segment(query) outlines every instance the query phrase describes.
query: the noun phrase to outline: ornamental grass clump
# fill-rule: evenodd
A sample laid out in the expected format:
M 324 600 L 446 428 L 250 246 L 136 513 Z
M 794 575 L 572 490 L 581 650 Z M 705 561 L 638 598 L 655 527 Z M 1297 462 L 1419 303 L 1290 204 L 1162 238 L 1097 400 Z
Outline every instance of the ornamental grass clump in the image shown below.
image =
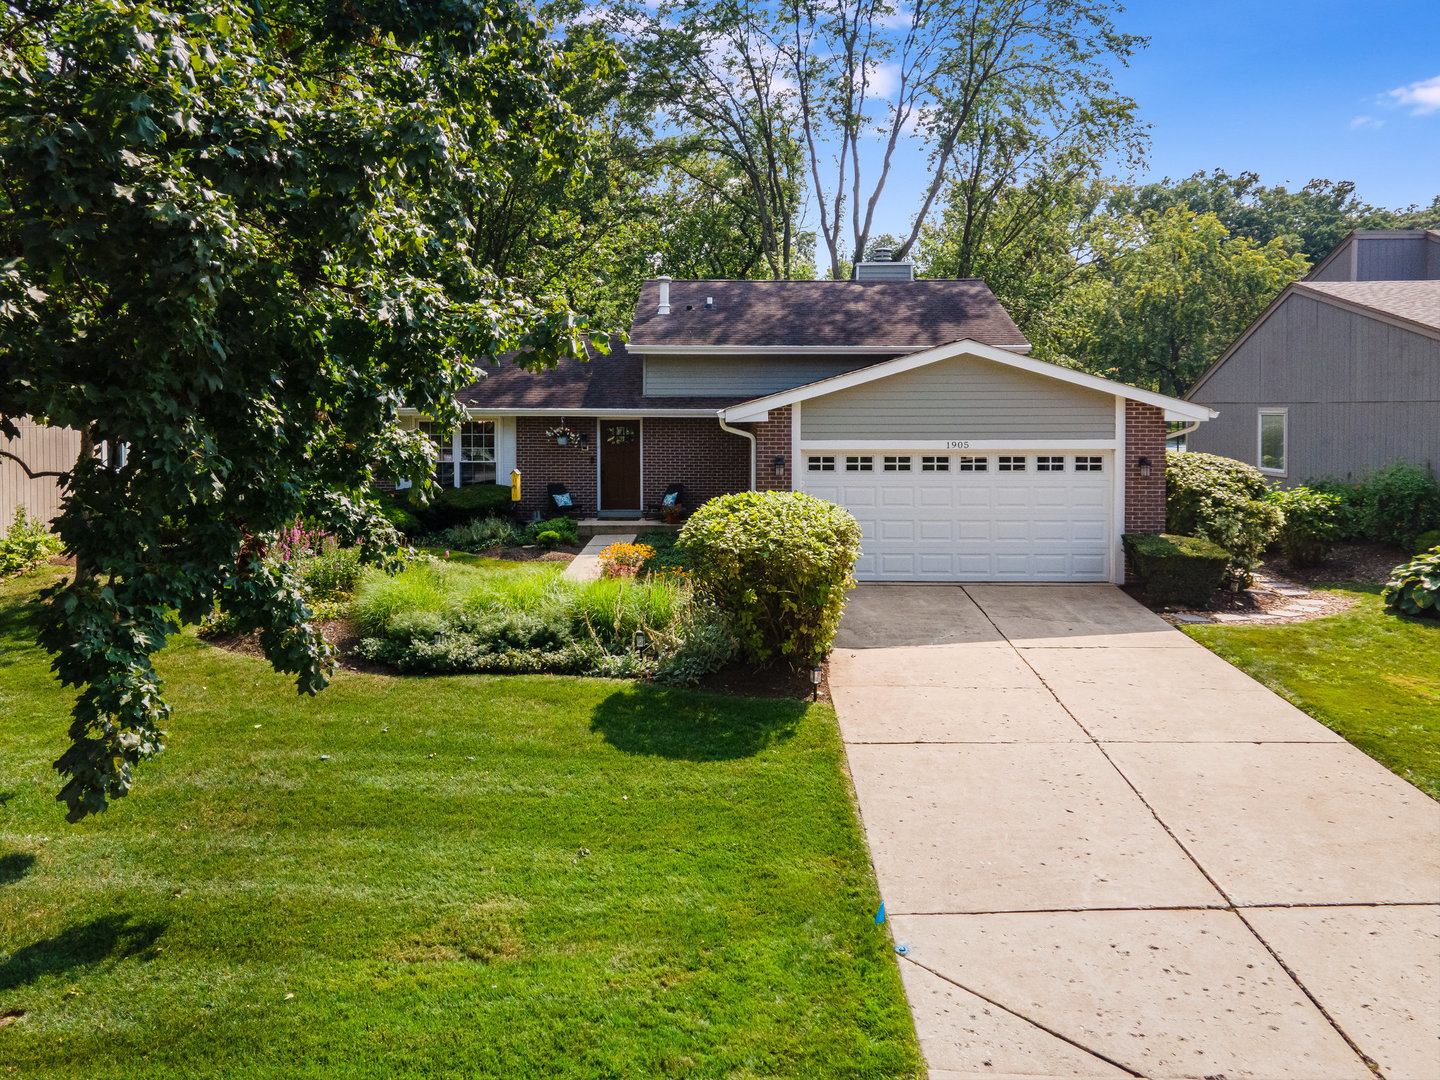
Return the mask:
M 829 649 L 837 629 L 860 546 L 861 530 L 853 515 L 838 506 L 802 492 L 747 492 L 718 497 L 702 505 L 682 528 L 678 542 L 687 550 L 697 586 L 729 616 L 745 658 L 757 664 L 780 658 L 796 666 L 818 663 Z
M 1405 614 L 1440 619 L 1440 545 L 1432 550 L 1396 567 L 1382 593 L 1382 598 L 1389 609 Z

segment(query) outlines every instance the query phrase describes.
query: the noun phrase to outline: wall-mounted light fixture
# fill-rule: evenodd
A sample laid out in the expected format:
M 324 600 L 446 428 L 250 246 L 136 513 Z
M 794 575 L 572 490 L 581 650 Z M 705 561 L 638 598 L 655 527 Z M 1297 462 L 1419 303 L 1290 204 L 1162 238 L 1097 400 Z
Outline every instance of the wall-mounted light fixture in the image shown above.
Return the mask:
M 773 473 L 776 478 L 783 478 L 785 471 L 785 459 L 783 455 L 776 455 L 773 460 Z
M 1151 475 L 1151 462 L 1147 456 L 1142 455 L 1137 458 L 1137 465 L 1139 473 L 1142 478 L 1149 478 Z

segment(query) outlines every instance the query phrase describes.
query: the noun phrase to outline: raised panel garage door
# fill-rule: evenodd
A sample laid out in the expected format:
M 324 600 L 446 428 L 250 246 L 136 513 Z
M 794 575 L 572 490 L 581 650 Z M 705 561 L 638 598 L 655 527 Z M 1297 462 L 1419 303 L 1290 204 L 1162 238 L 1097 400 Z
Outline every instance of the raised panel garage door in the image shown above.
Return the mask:
M 1113 454 L 1059 454 L 1009 453 L 932 455 L 828 452 L 801 456 L 803 490 L 848 508 L 862 526 L 862 553 L 855 572 L 859 580 L 1012 581 L 1107 581 L 1110 576 L 1114 466 Z

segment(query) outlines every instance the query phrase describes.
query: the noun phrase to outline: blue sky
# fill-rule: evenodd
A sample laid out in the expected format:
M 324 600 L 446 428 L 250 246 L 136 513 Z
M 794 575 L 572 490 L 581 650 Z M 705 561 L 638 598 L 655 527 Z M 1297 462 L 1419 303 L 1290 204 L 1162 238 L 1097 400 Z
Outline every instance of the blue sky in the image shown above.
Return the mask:
M 1356 181 L 1359 197 L 1375 205 L 1396 206 L 1430 202 L 1440 191 L 1440 0 L 1311 0 L 1305 3 L 1276 0 L 1137 0 L 1117 20 L 1121 28 L 1152 40 L 1117 76 L 1119 88 L 1138 102 L 1141 118 L 1151 126 L 1150 159 L 1140 180 L 1185 176 L 1199 169 L 1258 172 L 1264 183 L 1299 187 L 1314 177 Z M 888 188 L 879 231 L 899 232 L 920 202 L 918 176 L 905 185 L 902 173 Z

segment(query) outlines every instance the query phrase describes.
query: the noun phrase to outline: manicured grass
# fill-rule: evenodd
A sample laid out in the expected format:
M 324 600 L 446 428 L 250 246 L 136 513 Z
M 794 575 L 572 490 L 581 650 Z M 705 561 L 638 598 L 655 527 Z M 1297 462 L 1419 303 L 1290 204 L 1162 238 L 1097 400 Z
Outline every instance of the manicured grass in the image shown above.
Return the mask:
M 1282 695 L 1399 775 L 1436 798 L 1440 798 L 1440 620 L 1403 617 L 1387 611 L 1378 597 L 1379 586 L 1356 586 L 1355 590 L 1335 590 L 1356 597 L 1355 606 L 1345 613 L 1302 623 L 1270 626 L 1185 626 L 1185 632 Z
M 796 701 L 735 699 L 611 681 L 537 677 L 404 679 L 343 673 L 319 698 L 302 699 L 264 664 L 181 637 L 159 661 L 175 711 L 167 752 L 143 769 L 135 793 L 98 818 L 70 827 L 53 798 L 69 700 L 50 680 L 25 607 L 38 581 L 0 585 L 0 1010 L 25 1009 L 21 1021 L 0 1028 L 0 1061 L 23 1077 L 915 1077 L 921 1066 L 887 936 L 871 922 L 878 898 L 845 783 L 833 711 Z

